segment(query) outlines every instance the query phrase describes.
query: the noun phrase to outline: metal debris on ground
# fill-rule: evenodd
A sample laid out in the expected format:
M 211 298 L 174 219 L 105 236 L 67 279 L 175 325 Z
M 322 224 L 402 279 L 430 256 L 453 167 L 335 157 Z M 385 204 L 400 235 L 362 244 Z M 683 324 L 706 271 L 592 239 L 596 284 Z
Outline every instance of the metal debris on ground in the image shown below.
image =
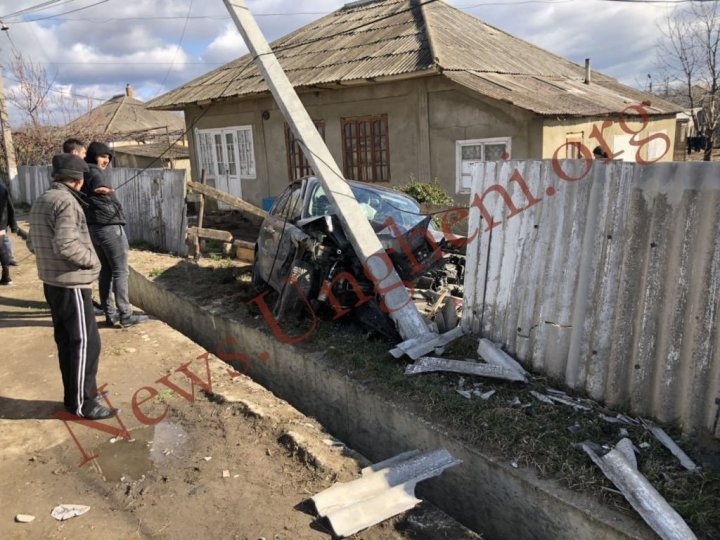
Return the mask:
M 456 392 L 466 399 L 471 399 L 472 397 L 472 393 L 469 391 L 458 389 L 456 389 Z
M 410 339 L 398 344 L 396 347 L 390 350 L 390 354 L 395 358 L 400 358 L 405 355 L 409 356 L 411 359 L 416 360 L 420 357 L 434 350 L 442 349 L 450 343 L 466 334 L 466 330 L 459 326 L 443 334 L 430 334 Z
M 680 462 L 683 467 L 689 471 L 694 472 L 698 471 L 700 468 L 692 460 L 673 440 L 663 429 L 647 421 L 643 421 L 645 426 L 663 446 L 665 446 Z
M 588 411 L 592 410 L 591 407 L 581 404 L 578 400 L 568 397 L 562 397 L 558 395 L 549 395 L 548 398 L 555 402 L 570 406 L 576 409 L 581 410 Z
M 491 364 L 515 370 L 525 378 L 527 378 L 528 374 L 526 370 L 514 359 L 489 340 L 484 338 L 479 339 L 477 352 L 479 356 L 483 358 L 487 362 Z
M 51 515 L 55 520 L 62 521 L 85 514 L 90 510 L 90 506 L 74 504 L 62 504 L 57 506 L 52 510 Z
M 542 402 L 554 406 L 555 402 L 547 396 L 536 391 L 530 391 L 530 394 L 537 399 Z
M 592 443 L 583 443 L 581 447 L 593 461 L 621 492 L 626 499 L 652 529 L 664 540 L 688 540 L 697 538 L 680 516 L 655 489 L 637 469 L 632 442 L 628 439 L 622 439 L 617 446 L 602 457 L 597 454 Z
M 473 390 L 473 394 L 479 397 L 483 400 L 487 401 L 488 400 L 496 393 L 496 390 L 492 390 L 485 392 L 484 393 L 478 390 Z
M 451 360 L 433 357 L 421 357 L 413 364 L 406 366 L 405 375 L 410 375 L 441 371 L 459 373 L 512 381 L 517 382 L 527 382 L 524 376 L 513 369 L 494 365 L 478 363 L 473 361 Z
M 347 483 L 338 483 L 312 497 L 312 500 L 319 515 L 327 518 L 334 533 L 340 537 L 348 536 L 374 525 L 412 508 L 421 501 L 414 496 L 415 487 L 418 482 L 439 475 L 446 469 L 463 462 L 453 457 L 445 448 L 423 454 L 415 450 L 401 454 L 362 470 L 362 477 Z

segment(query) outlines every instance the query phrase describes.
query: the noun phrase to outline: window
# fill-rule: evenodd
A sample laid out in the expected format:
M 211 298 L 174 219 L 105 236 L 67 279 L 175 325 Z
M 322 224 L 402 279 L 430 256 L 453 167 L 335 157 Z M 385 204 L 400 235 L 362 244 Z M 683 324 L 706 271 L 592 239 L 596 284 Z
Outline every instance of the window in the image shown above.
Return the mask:
M 296 180 L 306 176 L 312 175 L 313 171 L 303 152 L 300 144 L 296 139 L 287 123 L 285 125 L 285 135 L 288 169 L 288 176 L 290 181 Z M 314 123 L 320 134 L 323 140 L 325 140 L 325 124 L 323 120 L 316 120 Z
M 341 119 L 342 142 L 343 148 L 343 164 L 344 174 L 347 179 L 369 182 L 390 182 L 388 126 L 387 114 L 375 116 L 346 118 Z
M 199 160 L 201 168 L 205 169 L 209 177 L 214 178 L 225 176 L 234 177 L 242 179 L 254 179 L 256 176 L 252 130 L 251 126 L 237 126 L 219 129 L 208 129 L 196 130 L 196 136 Z
M 479 162 L 486 161 L 497 161 L 510 158 L 511 146 L 511 138 L 506 137 L 502 138 L 478 139 L 472 140 L 456 141 L 456 190 L 458 193 L 470 191 L 472 183 L 472 176 L 474 168 Z
M 566 154 L 566 159 L 582 159 L 581 147 L 583 144 L 584 132 L 571 132 L 566 134 L 566 142 L 565 146 Z

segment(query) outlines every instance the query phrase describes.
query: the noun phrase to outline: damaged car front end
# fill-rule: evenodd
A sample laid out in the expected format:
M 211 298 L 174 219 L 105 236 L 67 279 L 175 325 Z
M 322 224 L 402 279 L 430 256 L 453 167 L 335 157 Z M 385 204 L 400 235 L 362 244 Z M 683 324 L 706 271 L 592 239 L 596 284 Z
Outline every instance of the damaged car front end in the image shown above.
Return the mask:
M 314 313 L 328 308 L 336 319 L 352 312 L 363 324 L 393 339 L 397 338 L 397 332 L 380 295 L 376 293 L 373 283 L 354 251 L 319 181 L 312 176 L 292 183 L 279 197 L 263 223 L 257 240 L 253 278 L 255 285 L 269 285 L 278 295 L 273 314 L 279 321 L 284 315 L 305 313 L 310 308 Z M 410 197 L 391 190 L 356 182 L 349 182 L 352 190 L 398 274 L 409 289 L 427 290 L 430 295 L 448 290 L 450 296 L 461 297 L 465 256 L 434 227 L 431 216 L 422 215 L 418 204 Z

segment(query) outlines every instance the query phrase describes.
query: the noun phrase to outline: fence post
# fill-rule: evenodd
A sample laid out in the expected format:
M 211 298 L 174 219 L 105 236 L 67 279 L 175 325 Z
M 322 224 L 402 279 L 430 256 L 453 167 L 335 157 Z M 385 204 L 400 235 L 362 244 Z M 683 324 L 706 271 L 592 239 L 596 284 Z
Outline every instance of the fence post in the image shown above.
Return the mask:
M 205 195 L 201 193 L 199 196 L 198 219 L 197 226 L 199 229 L 203 227 L 203 223 L 205 206 Z M 196 237 L 194 243 L 194 259 L 198 260 L 200 256 L 201 250 L 203 247 L 202 242 L 199 237 Z M 206 184 L 207 180 L 206 170 L 202 168 L 201 173 L 201 177 L 200 184 Z

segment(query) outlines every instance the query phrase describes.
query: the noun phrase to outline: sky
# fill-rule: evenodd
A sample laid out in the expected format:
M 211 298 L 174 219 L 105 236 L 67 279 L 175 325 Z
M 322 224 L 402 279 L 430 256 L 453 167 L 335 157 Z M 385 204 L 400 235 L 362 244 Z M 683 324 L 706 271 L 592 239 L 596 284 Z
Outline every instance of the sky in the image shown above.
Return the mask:
M 11 67 L 15 51 L 20 51 L 25 61 L 45 71 L 54 89 L 49 95 L 52 112 L 51 122 L 63 124 L 88 108 L 123 92 L 127 83 L 132 85 L 138 98 L 147 101 L 246 53 L 247 49 L 221 0 L 0 0 L 0 20 L 4 24 L 0 36 L 0 63 L 3 68 L 6 95 L 11 97 L 19 88 Z M 653 73 L 655 85 L 660 83 L 656 46 L 661 34 L 660 25 L 673 6 L 672 2 L 623 2 L 599 0 L 444 0 L 449 4 L 525 40 L 579 63 L 590 56 L 594 68 L 635 87 L 647 88 L 648 74 Z M 335 0 L 245 0 L 269 42 L 343 6 L 346 2 Z M 15 129 L 27 119 L 9 100 L 10 124 Z

